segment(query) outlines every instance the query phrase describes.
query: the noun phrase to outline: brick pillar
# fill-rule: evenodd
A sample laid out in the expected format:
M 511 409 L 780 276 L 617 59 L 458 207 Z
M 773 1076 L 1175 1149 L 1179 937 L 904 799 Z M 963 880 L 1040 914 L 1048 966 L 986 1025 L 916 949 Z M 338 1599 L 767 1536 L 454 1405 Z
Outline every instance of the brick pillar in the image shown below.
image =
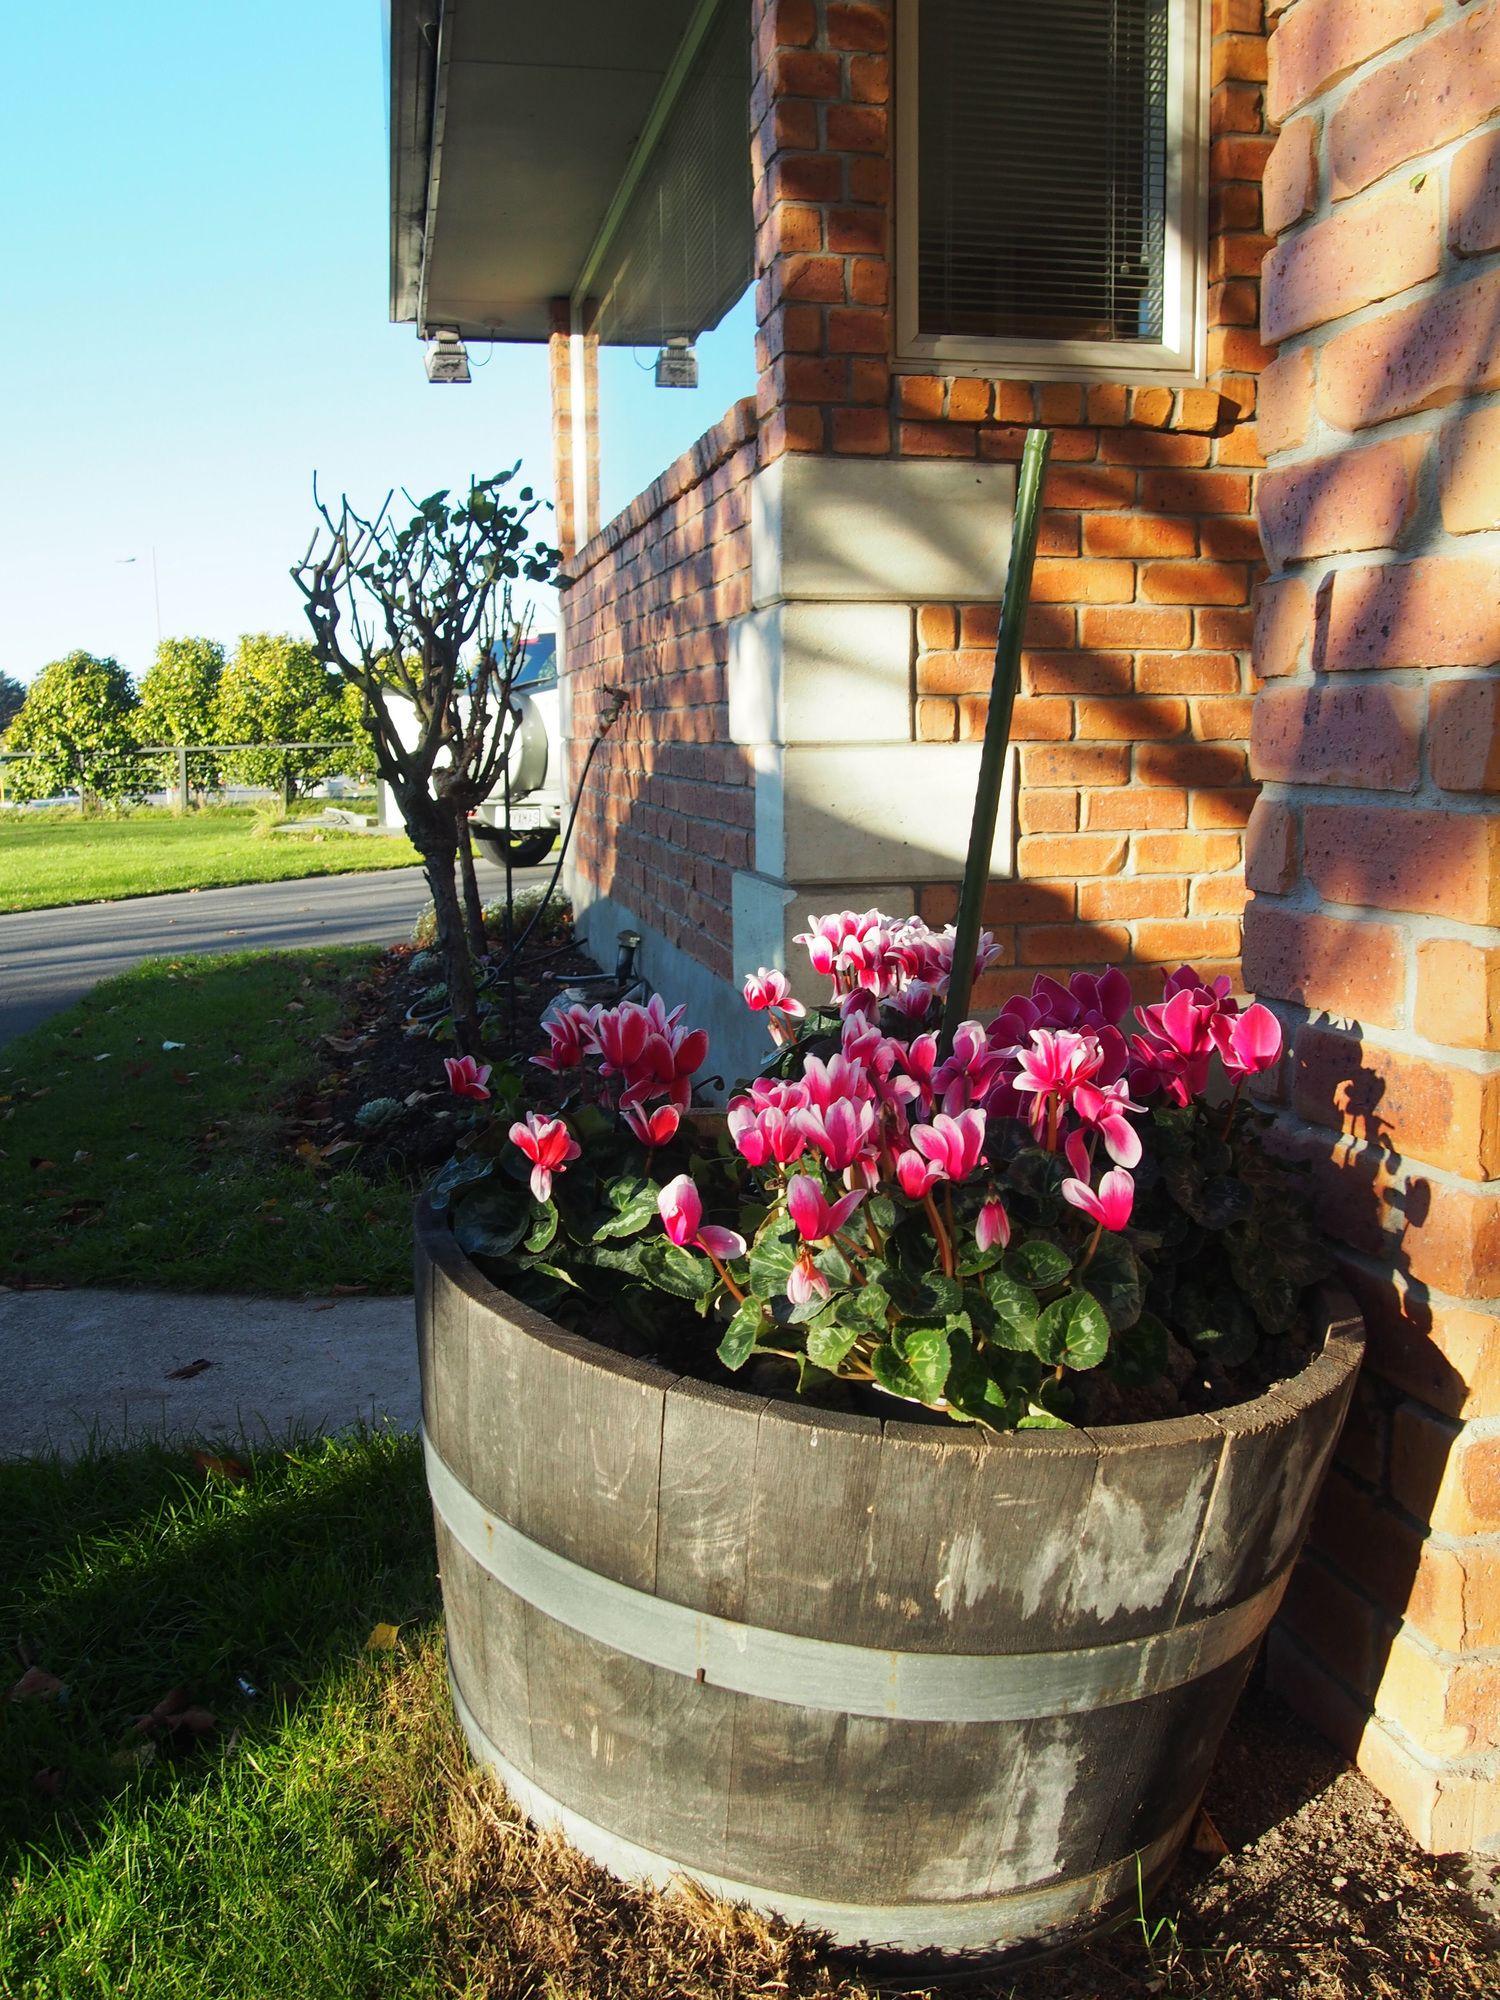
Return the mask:
M 1368 1375 L 1272 1657 L 1279 1685 L 1350 1750 L 1424 1843 L 1439 1851 L 1500 1843 L 1500 810 L 1500 265 L 1500 2 L 1299 0 L 1281 12 L 1269 45 L 1268 114 L 1282 129 L 1265 174 L 1266 225 L 1279 237 L 1264 266 L 1262 334 L 1280 353 L 1261 379 L 1259 521 L 1272 572 L 1258 603 L 1252 762 L 1265 788 L 1250 825 L 1245 979 L 1294 1030 L 1278 1111 L 1285 1148 L 1306 1160 L 1371 1327 Z

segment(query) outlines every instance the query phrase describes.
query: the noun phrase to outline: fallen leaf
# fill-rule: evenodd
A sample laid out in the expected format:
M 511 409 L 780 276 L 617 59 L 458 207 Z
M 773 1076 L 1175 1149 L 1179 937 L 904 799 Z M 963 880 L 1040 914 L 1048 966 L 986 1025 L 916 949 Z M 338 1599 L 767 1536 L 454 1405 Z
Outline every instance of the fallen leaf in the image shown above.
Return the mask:
M 251 1476 L 249 1468 L 233 1456 L 215 1456 L 199 1450 L 193 1453 L 193 1462 L 205 1475 L 234 1483 L 245 1483 Z
M 53 1700 L 62 1697 L 66 1691 L 65 1683 L 56 1676 L 39 1666 L 31 1666 L 8 1691 L 7 1700 L 14 1701 L 30 1699 Z
M 56 1171 L 56 1162 L 43 1156 L 31 1156 L 29 1162 L 32 1169 L 36 1171 Z
M 208 1358 L 199 1358 L 178 1368 L 166 1372 L 166 1379 L 177 1380 L 185 1380 L 193 1378 L 213 1365 Z
M 353 1296 L 367 1292 L 370 1287 L 366 1284 L 334 1284 L 329 1289 L 330 1297 Z
M 1191 1844 L 1194 1852 L 1218 1858 L 1228 1854 L 1230 1848 L 1206 1809 L 1200 1808 L 1194 1826 Z
M 384 1652 L 393 1651 L 398 1643 L 399 1626 L 381 1621 L 374 1626 L 366 1642 L 365 1650 L 369 1651 Z

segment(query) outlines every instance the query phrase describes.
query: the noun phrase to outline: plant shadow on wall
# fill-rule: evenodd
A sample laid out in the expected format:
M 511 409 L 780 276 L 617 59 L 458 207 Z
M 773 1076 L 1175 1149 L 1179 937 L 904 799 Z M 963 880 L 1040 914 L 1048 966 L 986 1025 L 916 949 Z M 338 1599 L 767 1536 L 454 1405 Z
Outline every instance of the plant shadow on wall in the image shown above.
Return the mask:
M 1462 535 L 1447 536 L 1438 495 L 1438 470 L 1465 451 L 1464 420 L 1483 406 L 1500 334 L 1500 287 L 1487 307 L 1474 284 L 1467 326 L 1454 295 L 1465 275 L 1459 270 L 1446 294 L 1453 323 L 1439 339 L 1420 302 L 1358 392 L 1346 388 L 1335 420 L 1352 432 L 1348 446 L 1296 469 L 1294 541 L 1282 558 L 1323 574 L 1313 588 L 1307 661 L 1312 695 L 1289 744 L 1276 744 L 1285 803 L 1298 805 L 1297 784 L 1339 787 L 1336 818 L 1411 801 L 1425 816 L 1426 860 L 1420 835 L 1395 840 L 1386 828 L 1310 852 L 1305 822 L 1295 828 L 1292 910 L 1330 904 L 1337 919 L 1452 910 L 1449 858 L 1433 835 L 1434 822 L 1492 812 L 1485 752 L 1449 787 L 1428 764 L 1439 730 L 1437 668 L 1490 668 L 1500 612 L 1471 601 L 1469 631 L 1457 631 L 1459 590 L 1447 592 L 1437 645 L 1451 635 L 1456 659 L 1434 654 L 1432 599 L 1423 597 L 1422 558 L 1464 559 Z M 1351 1754 L 1374 1707 L 1404 1612 L 1433 1594 L 1422 1574 L 1425 1543 L 1457 1432 L 1441 1421 L 1422 1424 L 1426 1446 L 1393 1466 L 1392 1413 L 1407 1392 L 1448 1420 L 1460 1418 L 1471 1386 L 1433 1333 L 1441 1310 L 1427 1281 L 1436 1259 L 1422 1232 L 1442 1233 L 1443 1290 L 1463 1307 L 1466 1294 L 1487 1295 L 1485 1233 L 1471 1217 L 1468 1243 L 1451 1205 L 1464 1196 L 1435 1183 L 1400 1147 L 1414 1110 L 1408 1057 L 1380 1048 L 1381 1026 L 1317 1011 L 1304 998 L 1367 988 L 1369 938 L 1357 921 L 1339 921 L 1345 943 L 1320 947 L 1307 974 L 1291 974 L 1257 924 L 1288 905 L 1259 891 L 1246 909 L 1246 982 L 1277 995 L 1288 1038 L 1279 1151 L 1311 1165 L 1320 1220 L 1340 1247 L 1344 1271 L 1367 1317 L 1374 1370 L 1365 1370 L 1294 1588 L 1283 1616 L 1354 1691 L 1321 1703 L 1322 1722 Z M 1365 447 L 1364 427 L 1437 409 L 1413 504 L 1380 545 L 1346 549 L 1347 458 Z M 1421 685 L 1411 725 L 1424 747 L 1396 770 L 1360 763 L 1358 705 L 1390 685 L 1390 668 L 1419 670 Z M 1336 604 L 1329 558 L 1348 554 L 1345 567 L 1373 583 L 1355 618 Z M 1351 1598 L 1322 1556 L 1373 1600 L 1375 1612 Z M 1334 338 L 1379 337 L 1380 322 Z M 1461 369 L 1472 379 L 1451 392 L 1445 380 Z M 1445 1118 L 1429 1112 L 1422 1126 L 1436 1136 Z M 1423 1036 L 1428 1026 L 1415 1010 L 1405 1026 Z M 1463 219 L 1455 212 L 1449 230 L 1458 241 Z M 1460 1181 L 1483 1178 L 1458 1166 Z

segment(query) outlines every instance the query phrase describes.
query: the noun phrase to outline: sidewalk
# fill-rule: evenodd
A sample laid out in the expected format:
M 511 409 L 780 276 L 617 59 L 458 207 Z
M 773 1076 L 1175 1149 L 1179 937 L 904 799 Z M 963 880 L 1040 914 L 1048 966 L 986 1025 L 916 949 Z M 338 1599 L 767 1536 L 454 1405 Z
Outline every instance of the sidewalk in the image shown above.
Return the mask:
M 337 1430 L 364 1418 L 415 1429 L 420 1403 L 413 1307 L 410 1297 L 294 1300 L 79 1289 L 0 1291 L 0 1459 L 54 1449 L 76 1455 L 95 1434 L 112 1443 L 147 1437 L 253 1440 L 301 1429 Z M 207 1361 L 186 1379 L 172 1379 L 174 1371 Z

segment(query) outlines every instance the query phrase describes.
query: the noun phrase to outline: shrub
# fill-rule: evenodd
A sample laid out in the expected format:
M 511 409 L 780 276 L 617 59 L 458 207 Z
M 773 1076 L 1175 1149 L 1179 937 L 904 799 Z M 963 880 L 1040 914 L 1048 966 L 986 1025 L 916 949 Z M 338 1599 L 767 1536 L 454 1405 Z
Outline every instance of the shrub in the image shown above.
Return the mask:
M 361 733 L 341 679 L 322 665 L 313 646 L 282 634 L 245 634 L 221 673 L 214 711 L 214 731 L 218 742 L 257 745 L 281 742 L 348 744 Z M 227 772 L 240 783 L 281 786 L 285 782 L 300 793 L 322 778 L 347 772 L 365 761 L 365 753 L 346 750 L 289 752 L 251 748 L 224 758 Z
M 46 665 L 31 683 L 7 739 L 7 750 L 30 753 L 27 759 L 7 766 L 7 791 L 19 801 L 42 799 L 64 790 L 77 790 L 86 805 L 100 800 L 114 802 L 142 795 L 160 776 L 149 760 L 130 755 L 139 741 L 136 731 L 137 697 L 127 672 L 117 661 L 78 650 Z
M 1304 1295 L 1329 1263 L 1295 1188 L 1265 1154 L 1242 1084 L 1280 1057 L 1280 1026 L 1264 1006 L 1237 1007 L 1223 978 L 1208 985 L 1186 966 L 1168 977 L 1162 1003 L 1130 1012 L 1130 986 L 1119 971 L 1037 982 L 987 1026 L 965 1021 L 945 1052 L 933 1025 L 951 976 L 954 936 L 867 912 L 817 919 L 805 940 L 815 968 L 834 980 L 833 999 L 809 1018 L 779 971 L 754 974 L 744 994 L 772 1031 L 773 1057 L 720 1115 L 691 1113 L 692 1080 L 707 1058 L 708 1038 L 663 1005 L 555 1009 L 540 1063 L 569 1091 L 560 1116 L 519 1110 L 520 1077 L 450 1061 L 454 1092 L 480 1104 L 468 1141 L 435 1184 L 434 1201 L 451 1205 L 457 1240 L 519 1298 L 585 1328 L 604 1311 L 657 1347 L 674 1310 L 707 1321 L 726 1370 L 768 1357 L 794 1372 L 803 1389 L 841 1379 L 993 1429 L 1065 1423 L 1095 1371 L 1116 1397 L 1185 1369 L 1221 1386 L 1265 1344 L 1270 1362 L 1308 1326 Z M 978 970 L 994 954 L 982 936 Z

